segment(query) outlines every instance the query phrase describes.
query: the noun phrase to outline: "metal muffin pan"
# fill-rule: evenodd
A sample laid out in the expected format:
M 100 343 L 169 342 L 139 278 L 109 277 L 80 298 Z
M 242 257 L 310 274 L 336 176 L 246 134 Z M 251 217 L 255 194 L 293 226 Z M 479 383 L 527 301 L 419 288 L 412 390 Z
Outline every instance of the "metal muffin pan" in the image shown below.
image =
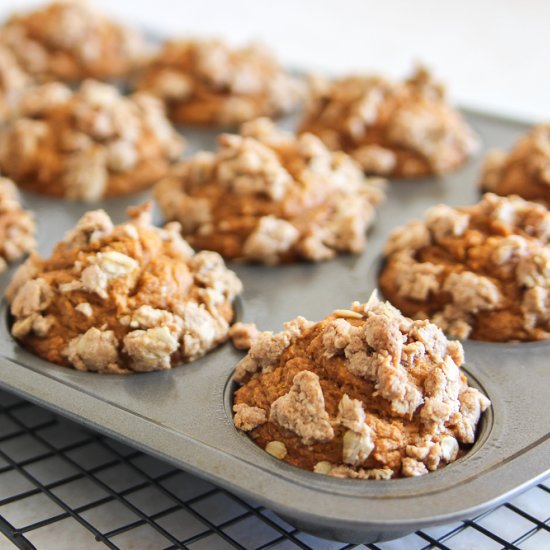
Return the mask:
M 420 478 L 385 481 L 341 480 L 299 470 L 269 456 L 233 427 L 231 409 L 233 386 L 230 375 L 243 354 L 227 343 L 200 360 L 170 371 L 124 376 L 91 374 L 60 367 L 41 360 L 18 345 L 9 333 L 8 305 L 4 301 L 0 309 L 0 386 L 90 427 L 110 435 L 274 510 L 297 527 L 326 538 L 361 543 L 397 538 L 416 529 L 461 519 L 495 506 L 541 480 L 550 471 L 550 401 L 547 394 L 550 386 L 550 342 L 515 344 L 465 342 L 466 370 L 472 384 L 482 389 L 493 402 L 480 424 L 478 441 L 467 455 L 445 468 Z M 283 322 L 299 315 L 318 321 L 335 308 L 348 307 L 353 300 L 366 301 L 376 284 L 383 244 L 392 228 L 422 216 L 426 208 L 441 202 L 453 205 L 473 204 L 480 198 L 475 186 L 481 155 L 461 170 L 442 179 L 395 182 L 388 186 L 387 201 L 381 206 L 365 252 L 357 256 L 341 256 L 331 262 L 274 267 L 230 264 L 243 281 L 244 291 L 237 304 L 238 316 L 246 322 L 255 322 L 261 329 L 279 331 Z M 90 206 L 24 194 L 25 204 L 36 212 L 39 228 L 39 250 L 44 256 Z M 509 147 L 528 125 L 478 113 L 465 112 L 486 146 Z M 118 223 L 124 219 L 126 206 L 139 203 L 150 195 L 146 193 L 100 203 Z M 213 131 L 183 130 L 189 141 L 188 154 L 196 149 L 215 147 Z M 14 270 L 0 278 L 2 292 Z M 291 127 L 294 121 L 289 119 L 283 123 Z

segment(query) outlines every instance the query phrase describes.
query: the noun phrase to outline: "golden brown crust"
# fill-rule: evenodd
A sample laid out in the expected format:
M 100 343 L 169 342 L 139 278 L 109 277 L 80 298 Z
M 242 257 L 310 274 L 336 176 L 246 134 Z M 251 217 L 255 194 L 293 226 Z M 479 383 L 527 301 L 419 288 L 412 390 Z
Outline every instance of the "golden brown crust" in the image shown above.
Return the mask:
M 379 180 L 367 180 L 357 165 L 344 153 L 332 153 L 314 136 L 305 134 L 297 138 L 279 130 L 265 118 L 244 124 L 240 135 L 221 135 L 217 154 L 201 152 L 173 169 L 172 174 L 159 183 L 155 190 L 155 196 L 167 219 L 180 221 L 184 235 L 195 248 L 215 250 L 227 258 L 248 260 L 272 264 L 306 259 L 316 261 L 329 259 L 339 252 L 360 252 L 365 246 L 367 229 L 373 221 L 375 207 L 383 198 Z
M 458 370 L 463 361 L 462 345 L 448 341 L 439 329 L 426 321 L 412 321 L 403 317 L 395 308 L 372 297 L 367 304 L 354 303 L 351 310 L 338 310 L 319 323 L 310 323 L 301 318 L 286 324 L 283 332 L 276 334 L 265 332 L 256 337 L 248 354 L 239 364 L 234 378 L 241 386 L 234 395 L 235 427 L 247 432 L 254 442 L 271 454 L 298 467 L 339 477 L 386 479 L 393 477 L 421 475 L 453 461 L 473 443 L 480 414 L 489 406 L 489 400 L 476 390 L 468 387 L 466 377 Z
M 407 80 L 402 83 L 394 83 L 379 77 L 354 76 L 330 82 L 318 79 L 312 80 L 311 91 L 305 114 L 299 126 L 301 132 L 310 132 L 318 136 L 333 150 L 344 150 L 356 159 L 367 173 L 396 177 L 417 177 L 447 173 L 460 167 L 477 147 L 477 142 L 471 130 L 458 112 L 447 104 L 444 89 L 436 83 L 425 69 L 420 68 Z
M 456 208 L 440 205 L 428 210 L 424 222 L 413 222 L 395 230 L 390 236 L 385 248 L 386 261 L 379 278 L 380 287 L 384 295 L 407 315 L 417 318 L 429 318 L 453 337 L 503 342 L 550 339 L 550 254 L 548 244 L 550 240 L 550 212 L 541 205 L 528 202 L 516 196 L 503 198 L 487 193 L 478 204 L 472 207 Z
M 140 372 L 170 368 L 203 355 L 228 338 L 229 324 L 233 317 L 232 299 L 241 291 L 241 283 L 234 273 L 226 268 L 221 257 L 213 252 L 195 253 L 180 236 L 178 224 L 169 224 L 163 229 L 152 227 L 148 209 L 141 208 L 131 211 L 131 221 L 114 227 L 106 212 L 100 210 L 88 212 L 55 248 L 50 258 L 31 257 L 16 273 L 6 292 L 14 320 L 11 333 L 29 350 L 48 361 L 82 370 L 113 373 Z
M 515 144 L 509 153 L 497 150 L 490 151 L 485 158 L 480 177 L 480 186 L 484 191 L 488 191 L 504 196 L 513 194 L 518 195 L 527 200 L 540 202 L 550 206 L 550 124 L 543 124 L 534 127 Z
M 31 191 L 52 196 L 89 201 L 137 192 L 153 184 L 166 174 L 169 166 L 181 153 L 183 142 L 164 115 L 162 105 L 154 98 L 143 92 L 124 98 L 114 86 L 87 80 L 74 92 L 61 83 L 51 83 L 26 90 L 18 99 L 14 115 L 0 132 L 0 169 L 20 186 Z
M 175 122 L 186 124 L 234 126 L 261 116 L 275 117 L 295 109 L 302 94 L 301 85 L 281 69 L 273 57 L 257 45 L 252 44 L 242 49 L 233 49 L 221 40 L 187 40 L 168 42 L 152 63 L 140 77 L 137 84 L 138 88 L 151 93 L 166 101 L 168 116 Z
M 16 188 L 12 181 L 5 178 L 0 178 L 0 272 L 4 271 L 8 264 L 20 259 L 27 253 L 36 247 L 35 235 L 36 228 L 32 213 L 22 208 L 19 200 L 19 196 Z
M 0 41 L 11 50 L 22 67 L 39 82 L 59 80 L 64 81 L 75 81 L 87 78 L 107 79 L 126 75 L 144 63 L 147 56 L 147 50 L 142 36 L 135 31 L 111 21 L 86 2 L 72 1 L 58 1 L 28 13 L 13 15 L 3 26 L 0 31 Z

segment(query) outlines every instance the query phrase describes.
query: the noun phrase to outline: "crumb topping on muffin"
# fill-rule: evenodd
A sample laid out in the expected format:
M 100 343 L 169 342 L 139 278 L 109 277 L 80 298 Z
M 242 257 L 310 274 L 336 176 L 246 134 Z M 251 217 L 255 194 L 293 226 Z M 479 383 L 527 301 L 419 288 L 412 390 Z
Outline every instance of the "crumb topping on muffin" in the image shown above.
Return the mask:
M 264 332 L 254 339 L 247 355 L 237 366 L 234 378 L 241 386 L 235 393 L 234 425 L 249 435 L 255 443 L 274 456 L 301 468 L 333 476 L 363 479 L 382 479 L 423 475 L 456 460 L 476 438 L 476 427 L 482 413 L 491 403 L 479 390 L 468 386 L 466 377 L 460 370 L 464 358 L 461 343 L 447 339 L 441 330 L 426 320 L 410 320 L 391 305 L 380 301 L 373 295 L 367 304 L 354 303 L 350 310 L 338 310 L 316 324 L 300 318 L 285 325 L 285 330 L 279 333 Z
M 130 209 L 130 222 L 115 226 L 103 210 L 89 211 L 55 248 L 49 259 L 33 256 L 17 271 L 6 292 L 14 320 L 11 333 L 27 348 L 38 356 L 55 363 L 80 370 L 107 373 L 127 373 L 167 369 L 200 357 L 228 338 L 230 323 L 234 316 L 232 301 L 242 290 L 241 282 L 233 272 L 227 269 L 221 257 L 215 252 L 195 252 L 181 237 L 178 223 L 171 223 L 160 229 L 151 225 L 149 206 Z
M 258 119 L 242 126 L 240 135 L 222 135 L 219 139 L 219 149 L 217 153 L 201 152 L 176 166 L 169 175 L 155 187 L 155 196 L 167 219 L 181 222 L 184 235 L 195 248 L 215 250 L 227 258 L 236 258 L 272 264 L 303 259 L 318 261 L 333 258 L 337 252 L 360 252 L 365 246 L 367 229 L 372 223 L 376 206 L 384 198 L 380 180 L 365 178 L 357 164 L 342 152 L 330 152 L 314 135 L 306 134 L 297 137 L 279 130 L 268 119 Z
M 10 111 L 10 107 L 15 95 L 29 85 L 32 81 L 28 74 L 21 68 L 12 52 L 0 43 L 0 121 L 3 121 L 8 115 Z
M 174 121 L 181 123 L 216 125 L 237 125 L 261 116 L 277 116 L 295 109 L 302 95 L 302 86 L 299 81 L 286 73 L 268 51 L 255 43 L 242 48 L 233 48 L 221 40 L 207 40 L 169 41 L 138 81 L 138 88 L 152 93 L 165 101 L 169 115 Z
M 418 318 L 429 318 L 451 336 L 492 341 L 538 340 L 550 338 L 550 253 L 548 245 L 550 240 L 550 212 L 541 205 L 526 201 L 517 196 L 503 197 L 488 193 L 475 206 L 459 208 L 438 205 L 428 211 L 423 222 L 414 221 L 390 233 L 385 249 L 386 262 L 380 276 L 380 286 L 385 296 L 406 314 Z
M 300 131 L 312 133 L 320 137 L 327 146 L 334 150 L 344 150 L 354 157 L 367 173 L 398 177 L 412 177 L 447 173 L 459 167 L 477 148 L 477 139 L 458 111 L 448 105 L 444 89 L 425 68 L 419 68 L 411 77 L 403 82 L 393 82 L 377 76 L 353 76 L 333 81 L 316 78 L 311 80 L 311 91 L 305 114 L 300 125 Z
M 41 82 L 54 80 L 75 81 L 87 78 L 103 79 L 122 76 L 144 63 L 148 50 L 141 35 L 134 30 L 120 25 L 110 20 L 102 14 L 91 4 L 83 1 L 64 0 L 55 2 L 30 12 L 12 15 L 0 30 L 0 42 L 11 50 L 21 66 L 37 80 Z
M 541 124 L 533 128 L 518 140 L 509 153 L 498 150 L 492 150 L 486 155 L 482 169 L 480 183 L 481 189 L 505 196 L 512 194 L 516 194 L 527 200 L 538 201 L 550 206 L 550 124 Z
M 5 271 L 9 264 L 20 259 L 26 254 L 36 247 L 35 235 L 36 229 L 33 214 L 22 208 L 19 199 L 19 195 L 16 187 L 11 180 L 4 178 L 0 178 L 0 272 Z
M 153 184 L 166 174 L 168 167 L 182 152 L 183 142 L 165 117 L 162 104 L 144 92 L 125 97 L 113 86 L 88 79 L 75 91 L 60 83 L 51 83 L 28 89 L 21 95 L 16 104 L 16 114 L 0 132 L 0 169 L 20 186 L 38 193 L 87 201 L 135 192 Z

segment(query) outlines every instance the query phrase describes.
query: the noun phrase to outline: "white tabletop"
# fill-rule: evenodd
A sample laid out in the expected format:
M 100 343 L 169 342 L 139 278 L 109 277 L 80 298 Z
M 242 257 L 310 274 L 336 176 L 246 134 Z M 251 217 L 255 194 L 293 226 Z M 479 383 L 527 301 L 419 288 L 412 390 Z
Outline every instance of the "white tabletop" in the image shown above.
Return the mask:
M 375 71 L 398 77 L 406 74 L 414 62 L 420 61 L 433 68 L 447 84 L 454 99 L 463 104 L 531 120 L 550 120 L 550 41 L 547 36 L 550 19 L 550 2 L 546 0 L 464 0 L 454 3 L 437 0 L 387 0 L 380 2 L 369 0 L 279 0 L 275 1 L 225 0 L 202 0 L 194 2 L 171 0 L 96 0 L 97 4 L 121 19 L 171 36 L 196 35 L 221 35 L 238 44 L 256 38 L 266 43 L 289 65 L 336 73 L 352 71 Z M 41 3 L 36 0 L 0 0 L 0 18 L 14 10 Z

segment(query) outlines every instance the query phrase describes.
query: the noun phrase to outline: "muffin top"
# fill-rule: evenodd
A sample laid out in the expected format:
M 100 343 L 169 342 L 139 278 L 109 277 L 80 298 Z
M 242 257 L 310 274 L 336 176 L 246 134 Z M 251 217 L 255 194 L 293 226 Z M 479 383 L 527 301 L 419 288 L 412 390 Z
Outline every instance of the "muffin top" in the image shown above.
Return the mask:
M 195 248 L 216 250 L 226 258 L 247 260 L 272 264 L 303 259 L 317 261 L 331 258 L 339 251 L 358 252 L 364 248 L 367 229 L 374 217 L 374 208 L 383 198 L 379 180 L 366 179 L 357 164 L 342 152 L 331 152 L 313 135 L 307 134 L 297 137 L 278 129 L 268 119 L 258 119 L 242 126 L 240 135 L 222 135 L 219 139 L 219 149 L 216 153 L 202 152 L 173 168 L 172 173 L 155 187 L 155 196 L 167 219 L 180 221 L 185 236 Z
M 462 345 L 456 341 L 448 341 L 441 330 L 426 320 L 411 321 L 389 304 L 381 302 L 373 295 L 366 305 L 355 302 L 350 310 L 337 310 L 318 323 L 312 323 L 300 317 L 286 324 L 281 333 L 264 332 L 254 336 L 250 350 L 237 366 L 234 378 L 241 386 L 234 395 L 234 424 L 269 453 L 295 466 L 332 476 L 365 479 L 384 479 L 422 475 L 452 462 L 464 452 L 464 445 L 472 444 L 476 438 L 476 426 L 481 414 L 491 402 L 476 389 L 469 387 L 465 376 L 459 369 L 464 360 Z
M 35 224 L 33 215 L 28 211 L 23 209 L 19 200 L 19 195 L 16 187 L 11 180 L 4 178 L 0 178 L 0 273 L 6 270 L 8 264 L 20 259 L 24 254 L 29 252 L 36 246 L 35 235 Z
M 189 40 L 168 42 L 152 63 L 140 77 L 137 84 L 138 88 L 152 93 L 165 100 L 170 118 L 176 122 L 205 125 L 235 125 L 262 116 L 274 117 L 290 111 L 295 108 L 302 95 L 302 85 L 283 70 L 271 54 L 255 43 L 242 48 L 233 48 L 221 40 Z
M 407 315 L 418 318 L 428 317 L 451 336 L 491 341 L 524 341 L 550 338 L 550 212 L 543 206 L 512 196 L 504 198 L 487 193 L 477 205 L 457 209 L 442 204 L 427 211 L 424 221 L 416 221 L 395 230 L 389 237 L 385 250 L 386 261 L 379 279 L 380 287 L 384 295 Z
M 103 210 L 88 212 L 55 248 L 49 259 L 33 256 L 18 269 L 6 291 L 13 318 L 12 334 L 31 352 L 51 362 L 80 370 L 107 373 L 127 373 L 168 369 L 180 363 L 198 358 L 225 340 L 234 314 L 232 302 L 243 286 L 234 273 L 226 268 L 222 258 L 214 252 L 194 252 L 181 237 L 177 223 L 169 224 L 162 229 L 151 226 L 149 206 L 129 210 L 131 221 L 114 227 L 109 217 Z
M 0 131 L 0 169 L 20 186 L 35 192 L 53 196 L 88 201 L 136 192 L 153 184 L 166 174 L 169 164 L 179 156 L 182 150 L 182 140 L 165 117 L 162 104 L 151 95 L 140 93 L 125 97 L 113 86 L 88 79 L 75 91 L 60 83 L 50 83 L 28 89 L 19 97 L 10 120 Z
M 144 62 L 147 53 L 147 49 L 140 34 L 108 19 L 89 3 L 71 0 L 55 2 L 30 12 L 13 15 L 0 29 L 0 41 L 11 50 L 23 68 L 37 80 L 41 82 L 54 80 L 75 81 L 87 78 L 105 79 L 124 75 Z
M 473 133 L 458 111 L 448 105 L 443 87 L 435 81 L 426 69 L 420 67 L 411 77 L 403 82 L 393 82 L 377 76 L 352 76 L 332 81 L 317 79 L 312 79 L 310 96 L 303 119 L 300 124 L 300 131 L 313 133 L 321 138 L 332 150 L 343 150 L 351 154 L 362 166 L 367 173 L 399 177 L 415 177 L 446 173 L 458 168 L 477 147 L 477 141 Z
M 508 154 L 499 150 L 493 150 L 488 153 L 485 159 L 481 174 L 480 185 L 483 190 L 502 195 L 516 194 L 527 200 L 538 201 L 550 207 L 550 124 L 541 124 L 533 128 L 525 135 L 520 138 Z

